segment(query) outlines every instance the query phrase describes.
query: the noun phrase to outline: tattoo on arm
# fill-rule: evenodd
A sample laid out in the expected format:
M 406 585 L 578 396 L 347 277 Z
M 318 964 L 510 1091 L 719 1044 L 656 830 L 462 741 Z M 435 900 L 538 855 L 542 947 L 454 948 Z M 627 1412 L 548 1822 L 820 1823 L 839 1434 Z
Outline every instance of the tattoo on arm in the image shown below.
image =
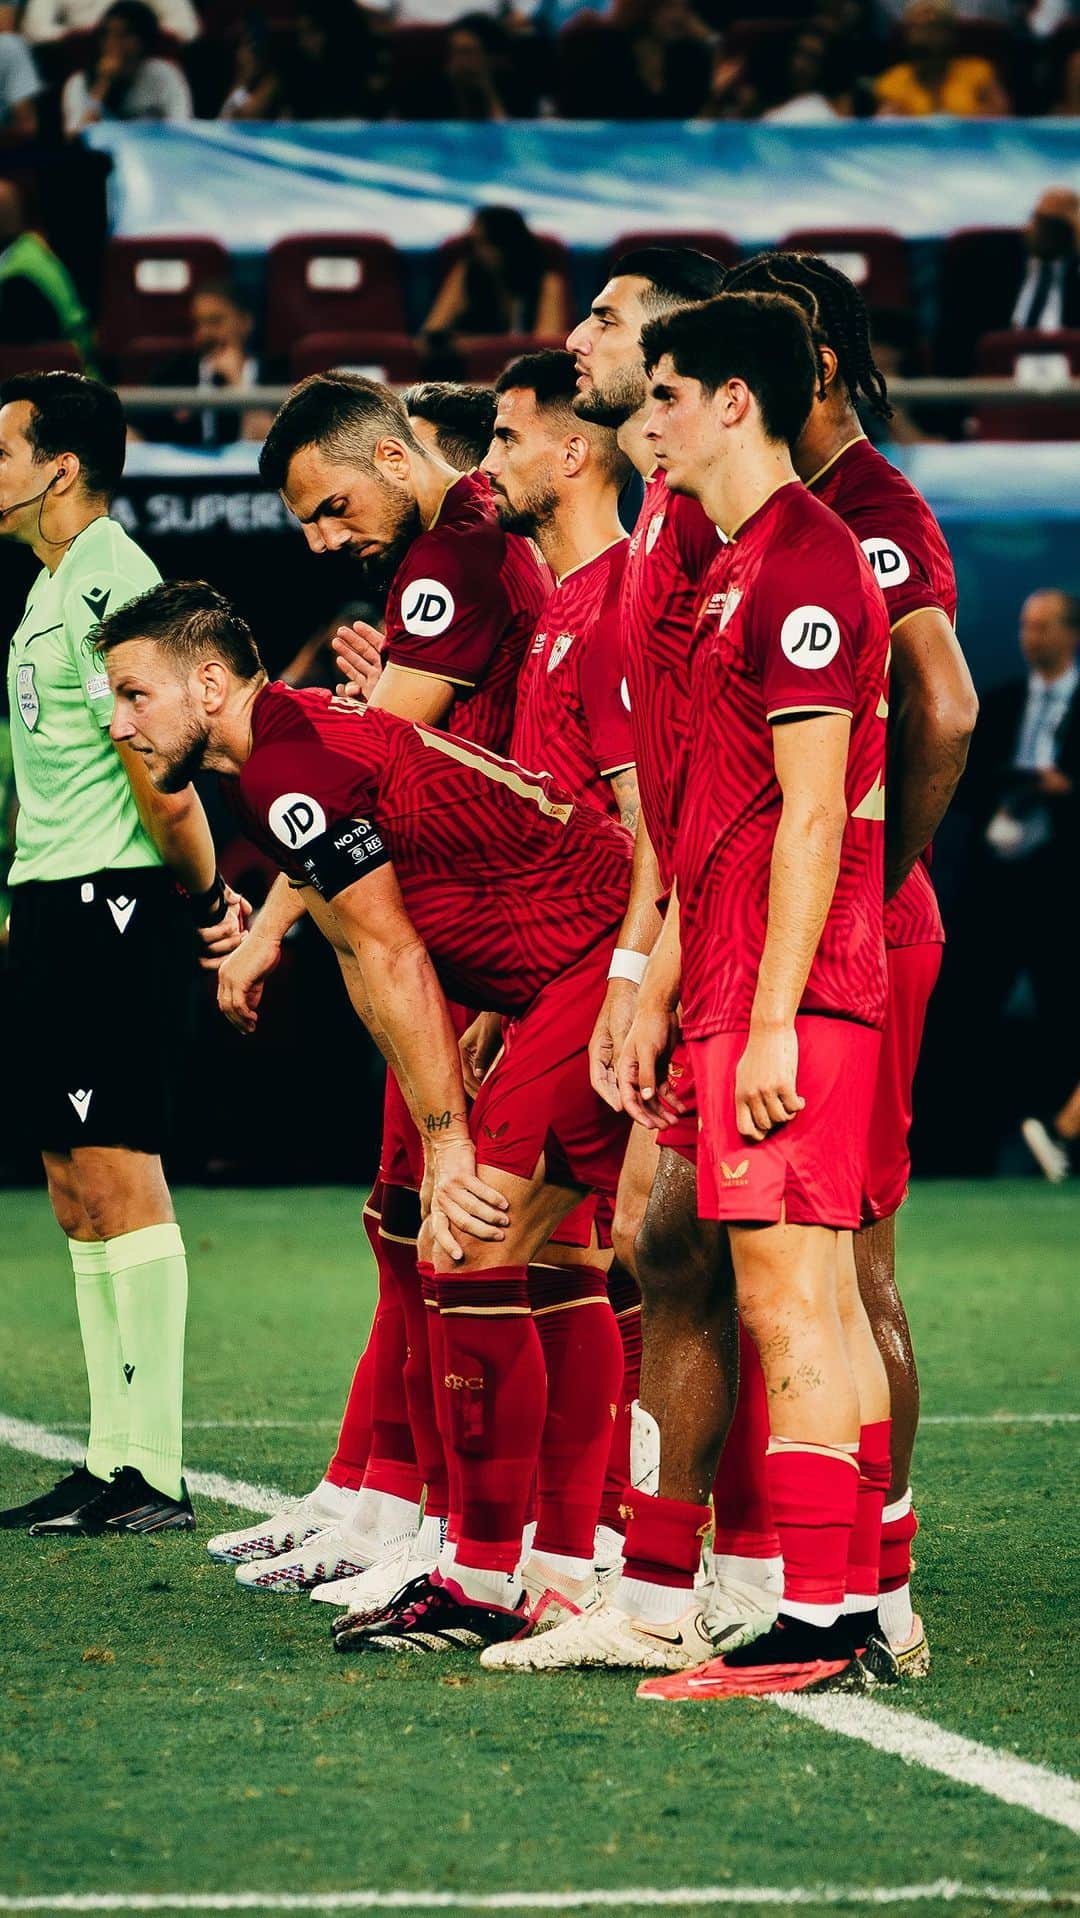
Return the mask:
M 439 1114 L 428 1113 L 425 1117 L 424 1123 L 426 1131 L 430 1135 L 449 1130 L 454 1122 L 464 1122 L 468 1116 L 465 1112 L 453 1113 L 448 1109 Z
M 610 783 L 619 809 L 620 823 L 633 834 L 636 834 L 640 810 L 639 790 L 636 769 L 631 767 L 612 776 Z

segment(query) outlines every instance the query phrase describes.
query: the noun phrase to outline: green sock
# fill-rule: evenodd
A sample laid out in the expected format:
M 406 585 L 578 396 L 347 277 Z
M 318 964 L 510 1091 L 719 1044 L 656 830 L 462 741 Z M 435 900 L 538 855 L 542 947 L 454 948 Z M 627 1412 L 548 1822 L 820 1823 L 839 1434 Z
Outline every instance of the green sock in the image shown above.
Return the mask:
M 76 1302 L 86 1367 L 90 1401 L 90 1425 L 86 1453 L 87 1469 L 105 1481 L 126 1462 L 128 1407 L 120 1339 L 106 1244 L 101 1241 L 80 1242 L 69 1238 L 68 1245 L 74 1274 Z
M 106 1245 L 122 1351 L 128 1401 L 128 1438 L 125 1463 L 136 1467 L 154 1488 L 175 1499 L 181 1495 L 184 1342 L 188 1286 L 186 1258 L 180 1230 L 176 1224 L 158 1224 L 107 1240 Z

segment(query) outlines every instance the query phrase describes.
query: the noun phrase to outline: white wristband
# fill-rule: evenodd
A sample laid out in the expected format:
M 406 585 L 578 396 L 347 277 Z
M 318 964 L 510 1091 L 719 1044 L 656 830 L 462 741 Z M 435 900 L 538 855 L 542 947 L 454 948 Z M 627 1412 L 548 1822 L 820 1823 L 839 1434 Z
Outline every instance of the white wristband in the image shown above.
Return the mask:
M 625 948 L 616 948 L 609 966 L 608 980 L 627 979 L 639 986 L 644 977 L 648 962 L 649 955 Z

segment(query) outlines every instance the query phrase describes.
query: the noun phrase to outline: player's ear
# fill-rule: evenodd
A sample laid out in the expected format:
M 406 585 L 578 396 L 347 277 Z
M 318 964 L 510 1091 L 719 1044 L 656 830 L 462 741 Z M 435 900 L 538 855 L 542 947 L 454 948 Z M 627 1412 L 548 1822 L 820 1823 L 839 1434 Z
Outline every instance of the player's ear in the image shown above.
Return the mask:
M 562 465 L 564 473 L 568 478 L 576 475 L 585 464 L 589 451 L 589 441 L 584 433 L 576 433 L 569 436 L 563 443 Z
M 57 471 L 51 489 L 57 494 L 67 493 L 77 485 L 81 472 L 81 464 L 77 455 L 66 451 L 56 456 Z
M 199 663 L 195 675 L 206 712 L 211 715 L 220 712 L 227 699 L 230 676 L 227 668 L 221 661 L 210 659 Z
M 828 346 L 823 344 L 818 347 L 818 357 L 824 390 L 824 397 L 828 397 L 833 389 L 838 373 L 838 359 L 834 350 Z
M 381 477 L 399 485 L 408 482 L 411 470 L 410 454 L 403 441 L 391 435 L 385 435 L 376 442 L 372 456 L 374 467 Z
M 749 409 L 751 398 L 750 389 L 744 381 L 738 378 L 733 378 L 728 380 L 720 390 L 718 396 L 721 402 L 720 412 L 722 423 L 727 426 L 737 425 L 745 418 Z

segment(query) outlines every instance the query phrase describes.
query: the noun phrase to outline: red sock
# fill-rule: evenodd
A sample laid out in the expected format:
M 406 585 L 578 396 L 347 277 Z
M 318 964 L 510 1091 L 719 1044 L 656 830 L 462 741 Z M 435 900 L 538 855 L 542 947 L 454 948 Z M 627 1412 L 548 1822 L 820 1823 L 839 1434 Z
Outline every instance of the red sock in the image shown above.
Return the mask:
M 528 1295 L 544 1357 L 547 1382 L 546 1415 L 541 1438 L 538 1467 L 538 1519 L 534 1550 L 593 1560 L 595 1534 L 623 1375 L 623 1346 L 609 1301 L 604 1272 L 588 1266 L 528 1268 Z
M 363 1479 L 363 1489 L 385 1492 L 411 1502 L 419 1502 L 423 1481 L 417 1467 L 403 1380 L 407 1353 L 406 1321 L 388 1256 L 388 1242 L 378 1239 L 376 1253 L 379 1266 L 380 1298 L 374 1337 L 375 1360 L 372 1391 L 372 1439 Z
M 882 1525 L 879 1573 L 879 1593 L 885 1593 L 897 1590 L 910 1582 L 912 1567 L 911 1546 L 919 1528 L 912 1504 L 911 1492 L 909 1488 L 900 1499 L 885 1508 Z
M 718 1466 L 712 1493 L 715 1522 L 713 1553 L 752 1558 L 774 1558 L 780 1555 L 780 1543 L 772 1513 L 766 1458 L 770 1436 L 767 1392 L 757 1347 L 740 1319 L 739 1324 L 739 1386 L 735 1410 Z
M 861 1426 L 859 1439 L 857 1496 L 855 1518 L 849 1545 L 846 1590 L 848 1596 L 876 1600 L 879 1588 L 879 1564 L 881 1549 L 882 1515 L 891 1475 L 890 1441 L 891 1418 Z
M 627 1520 L 623 1577 L 640 1579 L 650 1583 L 691 1590 L 701 1561 L 702 1542 L 708 1531 L 711 1517 L 709 1506 L 652 1495 L 629 1488 L 625 1491 L 623 1503 Z
M 523 1525 L 545 1417 L 546 1387 L 543 1351 L 528 1305 L 526 1267 L 518 1266 L 436 1275 L 445 1351 L 445 1405 L 449 1438 L 448 1451 L 456 1455 L 461 1481 L 461 1527 L 455 1555 L 462 1565 L 511 1574 L 519 1561 Z
M 642 1344 L 640 1291 L 633 1277 L 616 1262 L 608 1273 L 608 1294 L 618 1327 L 623 1353 L 623 1376 L 616 1417 L 612 1428 L 609 1454 L 599 1518 L 601 1524 L 621 1534 L 626 1528 L 621 1512 L 625 1490 L 630 1478 L 630 1437 L 632 1404 L 639 1394 Z
M 830 1611 L 835 1619 L 843 1605 L 850 1535 L 854 1524 L 858 1482 L 857 1463 L 853 1456 L 784 1447 L 768 1453 L 767 1463 L 771 1500 L 784 1560 L 784 1611 L 795 1610 L 814 1624 L 833 1622 L 823 1614 Z
M 361 1486 L 370 1449 L 372 1425 L 372 1394 L 376 1362 L 376 1329 L 379 1310 L 378 1303 L 367 1343 L 357 1363 L 343 1415 L 337 1446 L 325 1474 L 330 1483 L 355 1491 Z M 377 1183 L 363 1209 L 364 1228 L 373 1252 L 377 1255 L 382 1193 L 381 1183 Z
M 428 1320 L 432 1315 L 426 1310 L 417 1263 L 415 1241 L 386 1236 L 385 1225 L 379 1242 L 382 1265 L 404 1317 L 406 1348 L 401 1380 L 419 1482 L 426 1486 L 425 1514 L 445 1518 L 447 1509 L 447 1480 L 443 1444 L 437 1423 L 428 1346 Z
M 432 1515 L 446 1518 L 446 1539 L 453 1544 L 460 1535 L 461 1497 L 460 1471 L 457 1458 L 450 1444 L 445 1381 L 445 1338 L 438 1302 L 438 1282 L 431 1263 L 417 1261 L 426 1317 L 428 1360 L 433 1402 L 446 1476 L 445 1514 L 432 1511 Z

